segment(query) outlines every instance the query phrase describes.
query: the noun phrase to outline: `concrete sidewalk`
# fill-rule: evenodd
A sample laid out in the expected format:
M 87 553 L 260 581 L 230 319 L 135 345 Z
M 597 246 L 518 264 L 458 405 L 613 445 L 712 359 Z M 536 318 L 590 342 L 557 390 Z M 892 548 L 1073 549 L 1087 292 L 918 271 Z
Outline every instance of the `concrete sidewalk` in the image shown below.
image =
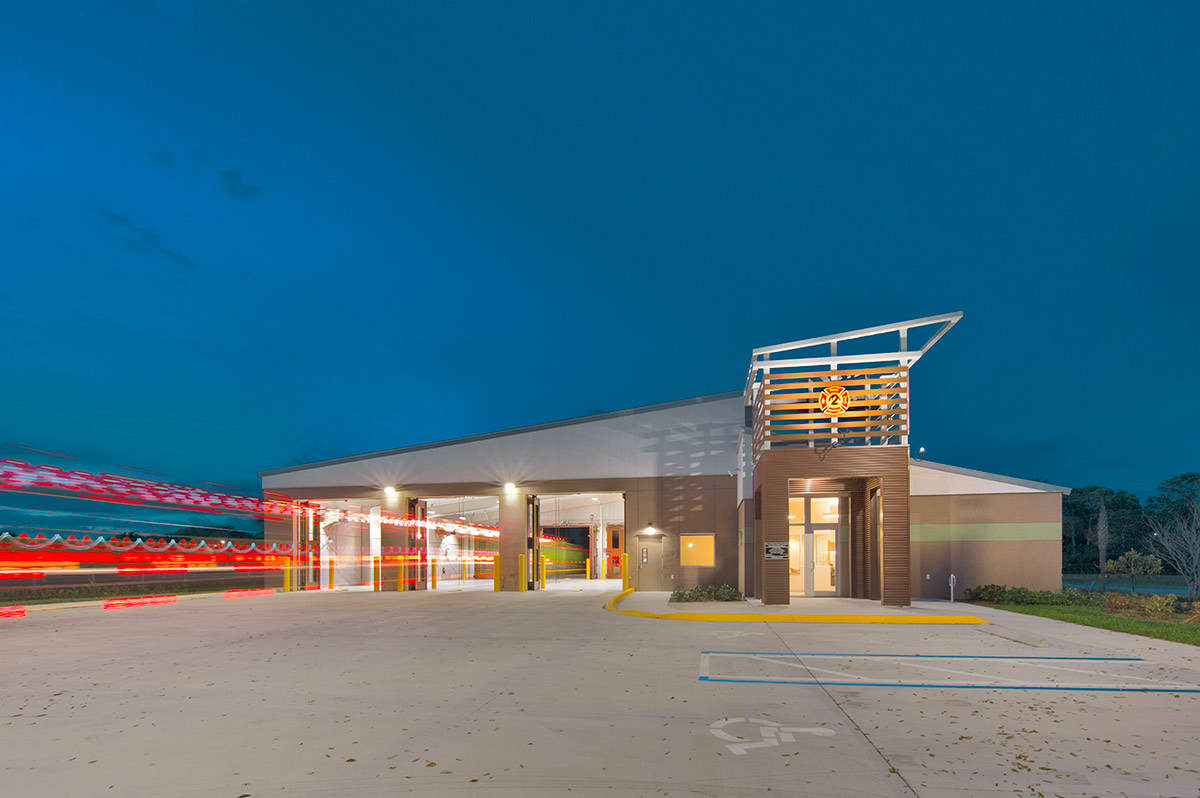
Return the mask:
M 695 620 L 741 622 L 846 623 L 988 623 L 970 612 L 954 611 L 948 612 L 925 605 L 909 607 L 885 607 L 871 600 L 828 597 L 794 599 L 790 605 L 765 605 L 754 599 L 730 602 L 670 602 L 670 592 L 633 592 L 609 607 L 616 612 L 672 620 Z

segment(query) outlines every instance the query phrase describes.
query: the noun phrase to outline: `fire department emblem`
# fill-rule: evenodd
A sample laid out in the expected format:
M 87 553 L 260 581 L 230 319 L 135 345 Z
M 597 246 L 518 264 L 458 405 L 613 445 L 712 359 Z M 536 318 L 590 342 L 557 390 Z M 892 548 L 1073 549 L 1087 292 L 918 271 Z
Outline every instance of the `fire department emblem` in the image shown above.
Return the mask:
M 819 396 L 819 407 L 822 412 L 826 414 L 836 416 L 848 410 L 849 406 L 849 397 L 845 388 L 838 386 L 832 386 L 824 389 Z

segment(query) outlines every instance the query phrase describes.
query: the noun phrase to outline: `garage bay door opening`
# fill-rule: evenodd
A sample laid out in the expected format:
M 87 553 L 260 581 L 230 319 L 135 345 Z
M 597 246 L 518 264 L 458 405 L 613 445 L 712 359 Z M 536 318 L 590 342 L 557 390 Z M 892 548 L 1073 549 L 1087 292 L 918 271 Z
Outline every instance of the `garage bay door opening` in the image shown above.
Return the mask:
M 423 552 L 417 547 L 417 561 L 425 560 L 424 567 L 416 569 L 425 574 L 425 580 L 413 579 L 418 589 L 448 590 L 493 589 L 494 568 L 499 546 L 499 502 L 497 496 L 462 496 L 432 498 L 415 501 L 414 516 L 424 512 L 426 520 L 430 522 Z
M 548 585 L 566 580 L 599 579 L 621 579 L 621 558 L 625 542 L 625 499 L 623 493 L 585 493 L 545 494 L 538 496 L 540 511 L 540 548 Z

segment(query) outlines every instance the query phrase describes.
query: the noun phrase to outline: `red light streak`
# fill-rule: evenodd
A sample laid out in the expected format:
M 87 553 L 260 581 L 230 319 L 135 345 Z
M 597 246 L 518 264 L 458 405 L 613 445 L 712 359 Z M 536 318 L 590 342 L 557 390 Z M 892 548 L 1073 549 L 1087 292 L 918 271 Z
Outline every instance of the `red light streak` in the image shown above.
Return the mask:
M 172 505 L 190 510 L 217 514 L 230 511 L 277 517 L 318 513 L 341 520 L 369 524 L 372 520 L 369 513 L 342 510 L 330 511 L 308 502 L 287 499 L 263 498 L 218 492 L 203 488 L 159 482 L 109 473 L 94 474 L 83 471 L 67 471 L 56 466 L 33 466 L 23 461 L 5 458 L 0 460 L 0 485 L 20 491 L 53 496 L 29 488 L 43 487 L 72 492 L 77 496 L 123 504 Z M 500 530 L 489 527 L 388 515 L 379 518 L 383 526 L 413 528 L 419 532 L 434 532 L 444 535 L 455 533 L 498 538 Z
M 33 570 L 16 570 L 0 571 L 0 579 L 32 579 L 43 578 L 45 574 L 43 570 Z
M 117 569 L 117 573 L 123 575 L 172 574 L 186 574 L 190 570 L 186 567 L 132 567 L 119 565 Z
M 110 599 L 104 601 L 102 607 L 105 610 L 124 609 L 143 606 L 177 604 L 177 595 L 164 595 L 162 596 L 152 596 L 128 598 Z
M 5 606 L 0 608 L 0 619 L 7 618 L 12 618 L 25 617 L 26 613 L 26 606 Z
M 259 596 L 274 595 L 275 591 L 271 588 L 266 588 L 262 589 L 236 590 L 226 591 L 224 595 L 226 599 L 230 599 Z
M 57 498 L 72 498 L 165 509 L 279 519 L 301 518 L 313 522 L 345 521 L 365 527 L 382 522 L 386 528 L 403 531 L 415 547 L 387 546 L 370 554 L 366 546 L 326 551 L 325 541 L 308 540 L 298 545 L 260 540 L 172 539 L 168 530 L 156 537 L 121 533 L 95 537 L 93 530 L 22 527 L 61 533 L 54 536 L 0 533 L 0 579 L 44 579 L 37 589 L 67 587 L 68 570 L 80 575 L 116 574 L 129 577 L 187 575 L 188 580 L 201 582 L 219 571 L 232 571 L 253 586 L 254 576 L 293 571 L 301 589 L 320 590 L 317 574 L 323 579 L 332 554 L 340 566 L 355 567 L 353 581 L 369 586 L 374 583 L 365 579 L 372 560 L 388 568 L 396 568 L 395 577 L 412 586 L 430 580 L 433 562 L 452 567 L 448 579 L 477 579 L 492 576 L 482 568 L 493 564 L 499 529 L 446 520 L 433 520 L 394 515 L 373 516 L 359 507 L 337 510 L 267 492 L 266 498 L 218 493 L 206 488 L 182 486 L 108 473 L 95 474 L 52 466 L 32 466 L 20 460 L 0 459 L 0 489 Z M 545 532 L 539 537 L 545 551 L 572 561 L 585 550 Z M 118 600 L 107 607 L 113 609 L 175 602 L 154 596 L 135 600 Z M 548 572 L 583 570 L 564 563 L 549 566 Z M 426 549 L 426 538 L 431 545 L 440 541 L 447 549 L 438 555 Z M 143 523 L 135 519 L 96 517 L 126 523 Z M 184 527 L 170 522 L 145 521 L 165 526 Z M 386 583 L 394 584 L 390 570 Z

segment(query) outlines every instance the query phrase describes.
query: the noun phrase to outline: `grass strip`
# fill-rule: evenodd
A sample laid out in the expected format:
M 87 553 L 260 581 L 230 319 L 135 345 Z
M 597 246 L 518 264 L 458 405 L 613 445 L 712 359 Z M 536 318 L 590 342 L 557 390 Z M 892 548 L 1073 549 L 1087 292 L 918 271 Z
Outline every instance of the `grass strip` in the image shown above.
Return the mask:
M 1200 646 L 1200 625 L 1171 620 L 1158 620 L 1128 617 L 1110 614 L 1101 607 L 1052 605 L 1022 605 L 1004 604 L 997 605 L 997 609 L 1047 618 L 1154 638 Z

